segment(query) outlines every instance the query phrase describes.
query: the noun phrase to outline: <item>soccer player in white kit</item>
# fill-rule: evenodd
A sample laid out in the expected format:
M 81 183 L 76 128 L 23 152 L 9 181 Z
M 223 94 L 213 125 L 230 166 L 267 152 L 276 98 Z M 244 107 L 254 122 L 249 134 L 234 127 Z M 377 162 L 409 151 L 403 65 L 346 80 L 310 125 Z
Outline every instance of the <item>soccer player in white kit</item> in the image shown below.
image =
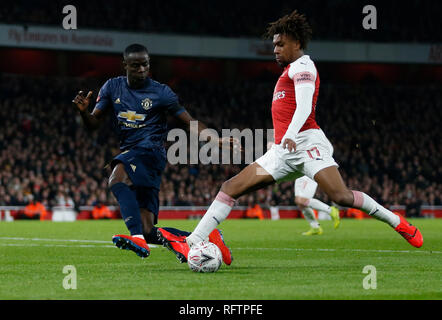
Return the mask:
M 294 186 L 295 200 L 296 205 L 299 207 L 303 214 L 305 219 L 309 222 L 311 228 L 307 231 L 301 234 L 306 236 L 317 235 L 322 235 L 323 230 L 315 216 L 314 210 L 316 210 L 330 216 L 333 221 L 335 230 L 339 227 L 340 221 L 339 210 L 334 206 L 329 206 L 321 201 L 314 198 L 318 184 L 313 180 L 306 176 L 304 176 L 295 180 Z M 274 142 L 268 142 L 267 146 L 267 150 L 273 146 Z
M 295 190 L 295 202 L 302 212 L 305 218 L 309 223 L 311 228 L 307 231 L 302 233 L 302 235 L 310 236 L 313 235 L 322 235 L 323 230 L 319 222 L 316 218 L 313 210 L 317 210 L 318 212 L 322 212 L 330 216 L 333 221 L 335 230 L 340 224 L 339 210 L 334 206 L 329 206 L 325 203 L 319 200 L 314 198 L 318 184 L 313 180 L 306 176 L 296 179 L 294 186 Z
M 186 239 L 189 246 L 206 239 L 212 230 L 227 218 L 236 200 L 241 196 L 277 182 L 294 180 L 305 175 L 317 182 L 320 188 L 327 194 L 331 201 L 341 206 L 357 208 L 388 224 L 412 245 L 420 248 L 423 243 L 423 236 L 416 227 L 410 224 L 401 216 L 395 214 L 382 206 L 365 193 L 347 189 L 338 170 L 338 165 L 332 157 L 333 147 L 314 119 L 320 81 L 315 65 L 308 55 L 304 55 L 304 50 L 311 37 L 312 31 L 304 16 L 295 11 L 270 24 L 266 33 L 267 38 L 273 38 L 274 52 L 277 63 L 284 69 L 275 86 L 272 104 L 272 115 L 275 143 L 264 155 L 249 165 L 236 175 L 223 183 L 219 192 L 207 211 L 192 233 Z M 223 256 L 231 255 L 230 250 L 222 250 Z

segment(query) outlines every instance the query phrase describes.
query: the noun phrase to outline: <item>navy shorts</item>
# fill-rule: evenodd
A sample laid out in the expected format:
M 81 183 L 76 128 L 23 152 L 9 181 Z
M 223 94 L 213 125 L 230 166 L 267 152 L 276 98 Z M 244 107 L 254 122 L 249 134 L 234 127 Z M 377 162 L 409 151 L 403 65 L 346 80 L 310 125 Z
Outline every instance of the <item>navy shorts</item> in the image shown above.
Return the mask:
M 111 163 L 112 170 L 117 163 L 122 163 L 132 183 L 131 189 L 135 191 L 137 200 L 140 208 L 145 208 L 152 212 L 155 216 L 155 224 L 157 224 L 159 207 L 159 193 L 161 181 L 161 177 L 166 165 L 166 154 L 164 148 L 154 148 L 150 149 L 138 148 L 134 148 L 122 152 L 113 159 Z

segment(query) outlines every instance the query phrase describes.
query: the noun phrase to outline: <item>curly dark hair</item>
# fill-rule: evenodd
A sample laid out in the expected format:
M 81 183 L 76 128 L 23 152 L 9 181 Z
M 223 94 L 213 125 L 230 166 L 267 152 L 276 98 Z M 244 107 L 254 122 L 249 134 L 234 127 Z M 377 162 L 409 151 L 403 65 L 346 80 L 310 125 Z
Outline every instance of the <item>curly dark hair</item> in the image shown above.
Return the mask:
M 286 15 L 274 22 L 269 23 L 269 25 L 264 35 L 263 34 L 264 38 L 268 39 L 272 38 L 276 34 L 283 34 L 287 35 L 300 42 L 300 48 L 304 50 L 312 36 L 312 30 L 304 14 L 300 14 L 295 10 L 290 14 Z

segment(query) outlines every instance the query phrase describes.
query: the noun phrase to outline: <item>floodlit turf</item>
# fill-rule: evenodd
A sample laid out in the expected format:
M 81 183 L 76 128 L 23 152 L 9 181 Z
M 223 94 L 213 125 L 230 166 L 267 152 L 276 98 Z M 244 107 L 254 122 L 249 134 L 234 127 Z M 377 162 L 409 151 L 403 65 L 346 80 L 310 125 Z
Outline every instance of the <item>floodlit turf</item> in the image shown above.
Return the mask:
M 230 267 L 224 265 L 216 274 L 199 274 L 191 272 L 185 264 L 180 264 L 173 254 L 163 247 L 152 248 L 150 257 L 143 260 L 130 251 L 115 249 L 111 241 L 112 234 L 127 232 L 121 220 L 107 221 L 80 221 L 71 223 L 28 221 L 0 222 L 0 299 L 159 299 L 163 300 L 214 299 L 254 300 L 293 299 L 442 299 L 442 219 L 416 219 L 410 221 L 419 227 L 423 234 L 425 244 L 419 250 L 411 246 L 387 225 L 374 219 L 358 220 L 345 219 L 338 230 L 334 230 L 330 221 L 323 221 L 324 234 L 320 236 L 301 236 L 308 228 L 306 221 L 300 219 L 275 221 L 243 220 L 227 220 L 221 225 L 224 235 L 234 254 L 234 261 Z M 368 274 L 363 274 L 363 267 L 372 264 L 376 269 L 376 289 L 363 289 L 363 280 Z M 63 279 L 73 273 L 63 273 L 63 268 L 67 265 L 75 266 L 77 278 L 77 288 L 66 290 L 63 286 Z M 163 220 L 159 225 L 192 230 L 197 221 Z

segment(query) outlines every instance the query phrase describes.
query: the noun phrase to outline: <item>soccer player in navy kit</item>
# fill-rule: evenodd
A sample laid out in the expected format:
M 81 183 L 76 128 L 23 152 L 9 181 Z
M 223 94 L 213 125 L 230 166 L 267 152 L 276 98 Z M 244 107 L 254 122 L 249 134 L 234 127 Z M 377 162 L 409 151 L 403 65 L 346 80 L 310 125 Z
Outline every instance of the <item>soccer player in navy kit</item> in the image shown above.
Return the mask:
M 162 244 L 174 252 L 181 262 L 187 262 L 188 247 L 185 243 L 185 237 L 191 233 L 173 228 L 155 228 L 158 219 L 159 201 L 158 196 L 161 180 L 161 175 L 166 165 L 166 155 L 164 144 L 167 133 L 167 115 L 172 115 L 190 127 L 190 121 L 195 121 L 179 103 L 176 94 L 167 86 L 148 77 L 150 59 L 146 47 L 139 44 L 132 44 L 125 49 L 123 63 L 127 75 L 109 79 L 100 89 L 94 110 L 89 114 L 88 108 L 92 94 L 90 90 L 86 96 L 81 90 L 72 101 L 77 108 L 86 127 L 91 130 L 98 128 L 103 120 L 106 113 L 112 112 L 119 131 L 121 153 L 111 161 L 112 172 L 108 182 L 109 187 L 119 203 L 121 214 L 131 235 L 114 235 L 112 239 L 117 247 L 134 251 L 138 255 L 143 258 L 151 255 L 147 243 Z M 220 248 L 227 265 L 232 261 L 230 251 L 225 245 L 220 230 L 215 230 L 208 238 Z M 207 127 L 199 122 L 198 133 Z M 218 141 L 221 147 L 223 138 Z

